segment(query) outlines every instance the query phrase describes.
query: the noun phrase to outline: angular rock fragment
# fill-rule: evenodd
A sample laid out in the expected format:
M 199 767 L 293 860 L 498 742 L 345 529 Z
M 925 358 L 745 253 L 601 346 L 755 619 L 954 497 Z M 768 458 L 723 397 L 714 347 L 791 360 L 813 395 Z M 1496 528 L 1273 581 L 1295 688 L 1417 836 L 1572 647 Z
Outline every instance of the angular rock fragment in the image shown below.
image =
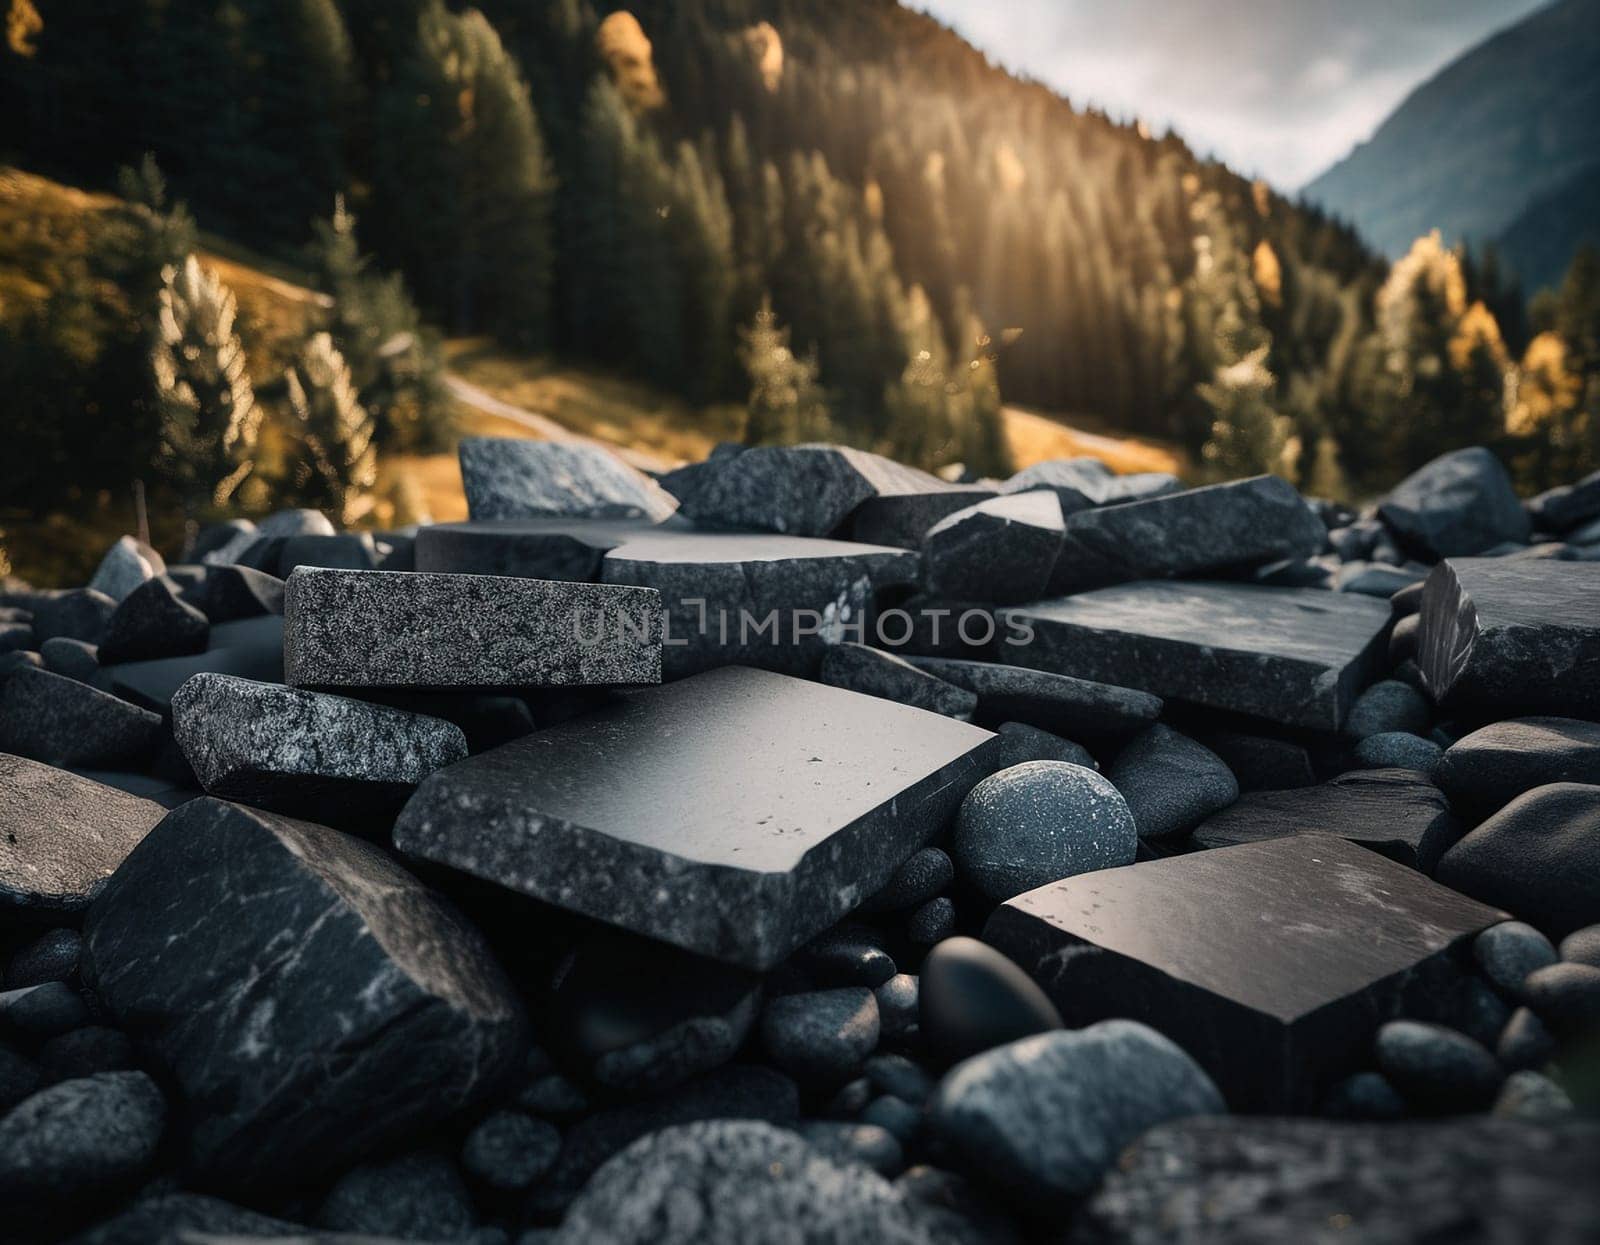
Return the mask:
M 162 577 L 150 580 L 136 588 L 123 599 L 109 620 L 99 646 L 101 664 L 109 665 L 127 661 L 155 659 L 203 652 L 207 644 L 209 625 L 206 615 L 180 598 L 171 581 Z
M 728 668 L 617 698 L 613 704 L 441 770 L 422 783 L 395 825 L 395 842 L 401 849 L 606 922 L 730 963 L 767 969 L 878 890 L 905 859 L 937 833 L 985 769 L 990 732 L 872 697 L 750 669 Z
M 204 672 L 191 677 L 172 699 L 173 727 L 178 743 L 207 793 L 298 817 L 320 816 L 324 821 L 391 816 L 428 773 L 467 756 L 467 739 L 458 726 L 440 719 L 353 699 Z
M 822 661 L 820 680 L 826 684 L 890 700 L 963 720 L 970 720 L 979 700 L 973 693 L 949 683 L 895 655 L 862 644 L 842 643 L 829 647 Z
M 1308 833 L 1330 834 L 1371 849 L 1409 867 L 1432 875 L 1443 853 L 1459 839 L 1463 831 L 1442 792 L 1420 772 L 1401 769 L 1352 770 L 1318 786 L 1290 790 L 1249 792 L 1231 806 L 1206 819 L 1192 832 L 1191 843 L 1202 848 L 1226 847 Z
M 1044 597 L 1061 546 L 1064 528 L 1060 505 L 1050 491 L 1034 491 L 986 500 L 947 516 L 927 531 L 922 547 L 924 584 L 928 593 L 977 602 L 1019 603 Z
M 1527 717 L 1496 722 L 1464 736 L 1446 750 L 1433 778 L 1459 813 L 1472 824 L 1480 821 L 1532 788 L 1560 782 L 1600 784 L 1600 723 L 1553 717 Z
M 679 498 L 681 514 L 691 519 L 722 527 L 749 528 L 801 536 L 828 536 L 835 533 L 856 508 L 872 498 L 947 492 L 949 487 L 935 477 L 866 451 L 831 445 L 761 446 L 703 464 L 666 482 Z
M 1596 471 L 1571 484 L 1557 486 L 1527 501 L 1527 509 L 1535 525 L 1542 531 L 1553 533 L 1565 533 L 1600 515 L 1600 471 Z
M 121 767 L 142 768 L 158 746 L 162 721 L 157 715 L 83 683 L 39 669 L 23 669 L 0 680 L 0 750 L 58 766 Z
M 467 437 L 459 443 L 460 469 L 470 517 L 475 520 L 523 519 L 541 517 L 578 517 L 661 521 L 677 509 L 673 498 L 658 484 L 600 445 L 515 438 Z
M 1555 939 L 1600 921 L 1600 785 L 1557 783 L 1535 788 L 1519 796 L 1451 847 L 1437 865 L 1438 881 L 1486 902 L 1500 905 Z
M 128 794 L 45 764 L 0 753 L 0 911 L 20 909 L 34 918 L 50 912 L 77 912 L 86 907 L 138 842 L 166 815 L 166 809 L 156 802 Z
M 285 597 L 284 670 L 290 685 L 319 688 L 491 688 L 616 685 L 658 682 L 661 676 L 661 613 L 657 594 L 636 589 L 495 577 L 307 568 L 289 577 Z
M 1066 519 L 1065 537 L 1051 589 L 1059 593 L 1132 580 L 1190 576 L 1231 569 L 1240 569 L 1319 553 L 1325 542 L 1325 528 L 1291 485 L 1276 476 L 1261 476 L 1127 503 L 1080 511 Z
M 112 598 L 96 590 L 86 588 L 39 594 L 32 606 L 34 635 L 41 644 L 55 637 L 69 638 L 97 645 L 117 604 Z
M 154 549 L 130 536 L 122 536 L 110 547 L 87 586 L 91 590 L 101 592 L 119 603 L 142 584 L 162 574 L 166 569 L 164 560 Z
M 1428 690 L 1442 706 L 1482 708 L 1506 716 L 1520 712 L 1553 714 L 1595 719 L 1600 713 L 1600 563 L 1487 559 L 1453 559 L 1436 566 L 1425 585 L 1421 614 L 1418 660 Z
M 269 570 L 277 577 L 285 579 L 298 566 L 337 569 L 362 570 L 375 569 L 378 562 L 377 550 L 370 533 L 339 533 L 331 536 L 309 535 L 286 538 L 273 565 L 262 569 Z
M 1064 516 L 1097 506 L 1144 500 L 1181 491 L 1183 487 L 1176 477 L 1166 473 L 1136 473 L 1117 476 L 1102 460 L 1086 457 L 1055 459 L 1034 464 L 1016 473 L 1001 485 L 1001 493 L 1012 494 L 1040 490 L 1051 490 L 1058 497 Z
M 1526 543 L 1531 532 L 1528 516 L 1499 460 L 1487 448 L 1471 447 L 1441 455 L 1406 478 L 1379 503 L 1379 514 L 1404 547 L 1429 561 L 1480 554 L 1504 542 Z
M 920 549 L 929 530 L 942 520 L 959 511 L 996 496 L 994 489 L 975 484 L 946 484 L 930 476 L 924 483 L 927 491 L 888 494 L 869 498 L 854 511 L 847 524 L 850 539 L 858 542 L 915 550 Z
M 1124 738 L 1158 719 L 1163 708 L 1161 698 L 1143 692 L 1019 665 L 935 657 L 913 657 L 907 659 L 918 668 L 977 695 L 976 717 L 985 724 L 1014 721 L 1088 740 Z
M 598 583 L 605 553 L 649 532 L 654 525 L 638 520 L 582 520 L 547 518 L 523 520 L 486 520 L 428 525 L 418 530 L 415 551 L 415 569 L 420 572 L 488 575 Z
M 99 671 L 98 652 L 95 646 L 63 637 L 53 637 L 41 646 L 40 653 L 49 671 L 80 682 L 91 683 Z
M 1425 1016 L 1453 1006 L 1463 986 L 1456 946 L 1505 916 L 1364 849 L 1325 835 L 1305 835 L 1137 864 L 1067 879 L 1010 900 L 992 914 L 983 938 L 1031 972 L 1071 1026 L 1119 1015 L 1142 1020 L 1182 1045 L 1210 1073 L 1235 1110 L 1295 1111 L 1320 1100 L 1323 1090 L 1365 1060 L 1375 1023 L 1398 1015 Z
M 1423 1123 L 1363 1124 L 1307 1119 L 1228 1118 L 1185 1120 L 1160 1126 L 1139 1138 L 1080 1209 L 1067 1240 L 1073 1245 L 1100 1245 L 1111 1241 L 1156 1245 L 1211 1241 L 1248 1245 L 1327 1241 L 1353 1231 L 1372 1242 L 1469 1241 L 1537 1241 L 1575 1245 L 1588 1239 L 1600 1213 L 1600 1193 L 1588 1175 L 1600 1161 L 1600 1127 L 1591 1123 L 1555 1127 L 1523 1122 L 1473 1119 Z
M 1220 709 L 1232 710 L 1284 724 L 1328 731 L 1339 728 L 1355 695 L 1381 664 L 1390 612 L 1385 602 L 1363 596 L 1232 583 L 1143 581 L 1000 611 L 1008 628 L 1031 628 L 1032 642 L 1006 647 L 1007 659 L 1018 664 Z
M 127 1026 L 147 1057 L 163 1065 L 181 1095 L 189 1124 L 189 1160 L 196 1174 L 218 1186 L 262 1186 L 309 1180 L 429 1128 L 494 1091 L 513 1074 L 524 1054 L 526 1026 L 519 1003 L 479 934 L 454 911 L 374 847 L 325 828 L 202 797 L 169 814 L 129 857 L 91 909 L 85 924 L 84 975 L 111 1016 Z

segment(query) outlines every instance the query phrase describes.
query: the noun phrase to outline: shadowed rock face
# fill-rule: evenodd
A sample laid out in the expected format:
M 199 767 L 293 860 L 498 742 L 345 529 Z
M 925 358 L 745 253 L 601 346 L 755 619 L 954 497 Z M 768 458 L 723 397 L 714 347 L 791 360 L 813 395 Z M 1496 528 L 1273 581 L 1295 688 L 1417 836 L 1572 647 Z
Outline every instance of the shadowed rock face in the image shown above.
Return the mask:
M 649 590 L 498 577 L 391 572 L 300 569 L 287 580 L 284 633 L 284 671 L 290 685 L 317 688 L 489 688 L 616 685 L 659 682 L 662 634 L 659 596 Z
M 1509 716 L 1520 712 L 1562 714 L 1593 719 L 1600 708 L 1600 563 L 1460 558 L 1440 563 L 1429 576 L 1423 593 L 1417 660 L 1427 687 L 1440 704 L 1492 711 Z
M 55 767 L 0 753 L 0 913 L 10 907 L 34 914 L 80 911 L 87 906 L 127 855 L 167 813 L 163 806 Z
M 0 679 L 0 749 L 54 765 L 97 767 L 141 767 L 149 761 L 158 744 L 162 721 L 158 715 L 86 684 L 40 669 L 21 669 Z
M 518 1002 L 479 935 L 457 913 L 374 847 L 324 827 L 201 798 L 170 814 L 128 859 L 94 905 L 85 923 L 84 974 L 108 1011 L 173 1078 L 191 1123 L 188 1160 L 202 1178 L 235 1187 L 305 1180 L 420 1132 L 495 1091 L 524 1055 L 525 1022 Z
M 985 774 L 990 732 L 893 702 L 736 666 L 622 697 L 614 704 L 441 770 L 419 787 L 394 828 L 399 849 L 608 922 L 734 964 L 766 969 L 878 890 L 902 861 L 939 831 L 969 788 Z

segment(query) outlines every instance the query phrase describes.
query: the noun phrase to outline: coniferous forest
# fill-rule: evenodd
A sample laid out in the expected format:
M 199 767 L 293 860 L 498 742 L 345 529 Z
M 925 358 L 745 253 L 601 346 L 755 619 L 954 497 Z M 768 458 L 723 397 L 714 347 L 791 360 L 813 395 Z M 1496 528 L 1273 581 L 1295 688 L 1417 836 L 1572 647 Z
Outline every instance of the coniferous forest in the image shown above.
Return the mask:
M 123 198 L 115 223 L 65 261 L 40 260 L 25 299 L 0 286 L 0 381 L 7 395 L 0 488 L 7 505 L 48 508 L 88 489 L 124 489 L 133 462 L 190 511 L 242 497 L 326 505 L 358 520 L 375 453 L 439 449 L 449 441 L 438 344 L 445 337 L 488 334 L 508 348 L 612 369 L 695 403 L 746 403 L 748 441 L 827 439 L 869 447 L 924 466 L 993 475 L 1008 470 L 1001 402 L 1092 417 L 1127 434 L 1175 442 L 1207 477 L 1275 470 L 1319 495 L 1365 496 L 1454 445 L 1490 444 L 1532 488 L 1600 467 L 1600 263 L 1582 252 L 1561 286 L 1528 301 L 1491 250 L 1452 249 L 1426 236 L 1392 267 L 1340 222 L 1193 154 L 1180 139 L 1076 109 L 1045 87 L 1009 76 L 938 22 L 886 0 L 638 0 L 625 10 L 582 0 L 227 0 L 11 0 L 0 87 L 0 157 L 23 168 Z M 187 263 L 200 230 L 298 266 L 323 296 L 300 341 L 265 351 L 218 276 Z M 295 469 L 251 486 L 252 448 L 268 429 L 295 447 Z

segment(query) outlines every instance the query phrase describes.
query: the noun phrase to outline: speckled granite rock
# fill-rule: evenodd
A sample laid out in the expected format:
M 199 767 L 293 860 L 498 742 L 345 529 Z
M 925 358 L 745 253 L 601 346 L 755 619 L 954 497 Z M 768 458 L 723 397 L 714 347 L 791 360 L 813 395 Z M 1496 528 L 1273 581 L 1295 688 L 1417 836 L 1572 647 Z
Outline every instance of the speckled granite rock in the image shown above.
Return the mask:
M 1429 560 L 1476 555 L 1505 542 L 1526 543 L 1530 533 L 1529 516 L 1516 495 L 1507 472 L 1491 452 L 1483 447 L 1470 447 L 1441 455 L 1407 477 L 1379 502 L 1379 515 L 1404 547 Z
M 1204 1066 L 1236 1110 L 1297 1111 L 1319 1101 L 1328 1085 L 1366 1060 L 1375 1023 L 1399 1015 L 1424 1016 L 1455 1006 L 1463 986 L 1461 944 L 1506 914 L 1446 889 L 1376 853 L 1326 835 L 1304 835 L 1152 861 L 1067 879 L 1012 899 L 991 915 L 983 938 L 1016 961 L 1042 985 L 1070 1027 L 1118 1015 L 1138 1018 L 1179 1043 Z
M 869 1241 L 890 1245 L 941 1245 L 942 1240 L 902 1194 L 875 1172 L 856 1163 L 841 1163 L 810 1147 L 795 1133 L 756 1121 L 715 1120 L 669 1128 L 639 1140 L 603 1167 L 578 1198 L 555 1238 L 557 1245 L 586 1245 L 600 1240 L 616 1245 L 743 1245 L 792 1233 L 795 1240 Z
M 285 596 L 284 665 L 286 680 L 296 686 L 334 689 L 344 687 L 480 688 L 616 685 L 658 682 L 661 676 L 661 600 L 653 592 L 605 586 L 479 576 L 303 569 L 289 577 Z
M 1417 660 L 1427 687 L 1439 704 L 1491 710 L 1503 717 L 1525 712 L 1595 718 L 1600 704 L 1600 563 L 1494 559 L 1452 559 L 1437 566 L 1428 578 L 1423 595 Z
M 163 573 L 166 568 L 162 556 L 149 546 L 131 536 L 122 536 L 108 549 L 87 587 L 91 590 L 102 592 L 116 602 L 120 602 L 142 584 Z
M 1307 833 L 1332 833 L 1430 875 L 1444 853 L 1462 836 L 1463 829 L 1442 792 L 1420 772 L 1401 769 L 1351 770 L 1317 786 L 1290 790 L 1250 792 L 1200 824 L 1191 835 L 1193 845 L 1210 849 Z
M 1284 725 L 1337 730 L 1356 694 L 1381 664 L 1390 612 L 1386 602 L 1358 595 L 1231 583 L 1143 581 L 1001 611 L 1011 627 L 1032 627 L 1032 642 L 1005 648 L 1006 659 L 1014 663 L 1261 717 Z
M 900 863 L 935 834 L 985 768 L 989 731 L 872 697 L 750 669 L 729 668 L 618 698 L 616 703 L 438 771 L 421 785 L 395 824 L 395 843 L 407 853 L 453 867 L 605 922 L 732 963 L 766 969 L 882 887 Z
M 180 599 L 173 583 L 162 576 L 143 583 L 124 597 L 108 621 L 99 648 L 101 664 L 169 657 L 205 651 L 210 624 L 201 610 Z
M 947 516 L 927 531 L 922 547 L 924 586 L 929 593 L 961 600 L 1012 603 L 1030 601 L 1045 595 L 1065 531 L 1060 507 L 1054 493 L 1046 490 L 1021 493 L 983 501 Z
M 1076 738 L 1099 739 L 1126 737 L 1158 719 L 1163 707 L 1161 699 L 1149 693 L 1018 665 L 935 657 L 908 658 L 918 668 L 974 693 L 979 698 L 975 716 L 985 724 L 1016 721 Z M 1000 656 L 1008 656 L 1013 650 L 1004 645 Z
M 458 726 L 440 719 L 357 700 L 217 674 L 197 674 L 184 684 L 172 702 L 174 736 L 207 793 L 298 816 L 321 816 L 323 820 L 394 812 L 428 773 L 467 756 L 467 739 Z
M 741 527 L 804 536 L 827 536 L 835 533 L 858 506 L 872 498 L 947 492 L 949 487 L 935 477 L 869 452 L 835 445 L 812 444 L 789 446 L 763 446 L 706 462 L 666 480 L 666 486 L 678 496 L 681 513 L 692 520 L 725 527 Z
M 480 936 L 459 915 L 374 847 L 326 828 L 202 797 L 173 812 L 133 852 L 88 912 L 82 973 L 112 1017 L 128 1026 L 145 1056 L 164 1067 L 183 1098 L 193 1171 L 218 1187 L 306 1181 L 426 1129 L 493 1092 L 514 1073 L 524 1055 L 526 1024 L 516 997 Z
M 1423 1241 L 1524 1242 L 1575 1245 L 1590 1241 L 1600 1214 L 1600 1193 L 1590 1175 L 1600 1162 L 1600 1125 L 1584 1124 L 1553 1126 L 1511 1121 L 1458 1120 L 1436 1123 L 1361 1124 L 1302 1119 L 1204 1118 L 1164 1124 L 1141 1137 L 1078 1211 L 1067 1239 L 1073 1245 L 1193 1245 L 1198 1242 L 1270 1245 L 1293 1241 L 1325 1245 L 1351 1238 L 1387 1245 Z
M 18 908 L 35 917 L 50 912 L 75 912 L 85 908 L 132 849 L 167 814 L 164 806 L 44 764 L 0 753 L 0 911 Z
M 40 669 L 21 669 L 0 680 L 0 750 L 54 765 L 114 768 L 143 768 L 158 745 L 162 719 L 153 713 L 86 684 Z
M 1002 484 L 1001 492 L 1008 494 L 1047 489 L 1055 493 L 1060 501 L 1063 514 L 1068 515 L 1096 506 L 1143 500 L 1182 491 L 1182 486 L 1176 477 L 1166 473 L 1149 472 L 1118 475 L 1099 459 L 1079 457 L 1070 459 L 1053 459 L 1034 464 L 1016 473 Z
M 116 602 L 106 594 L 93 589 L 83 588 L 36 594 L 31 606 L 36 640 L 41 644 L 53 637 L 63 637 L 97 645 L 104 632 L 106 624 L 116 607 Z
M 900 657 L 865 645 L 846 642 L 829 647 L 822 660 L 820 678 L 826 684 L 890 700 L 963 720 L 970 720 L 977 704 L 977 695 L 948 682 Z
M 1196 575 L 1315 555 L 1325 542 L 1325 527 L 1292 486 L 1276 476 L 1260 476 L 1122 504 L 1079 511 L 1066 520 L 1064 542 L 1052 582 L 1053 591 L 1063 592 L 1125 581 Z
M 598 445 L 513 438 L 467 437 L 459 442 L 459 463 L 470 516 L 474 519 L 519 519 L 544 516 L 665 519 L 677 509 L 673 498 L 650 478 L 626 464 L 622 459 Z

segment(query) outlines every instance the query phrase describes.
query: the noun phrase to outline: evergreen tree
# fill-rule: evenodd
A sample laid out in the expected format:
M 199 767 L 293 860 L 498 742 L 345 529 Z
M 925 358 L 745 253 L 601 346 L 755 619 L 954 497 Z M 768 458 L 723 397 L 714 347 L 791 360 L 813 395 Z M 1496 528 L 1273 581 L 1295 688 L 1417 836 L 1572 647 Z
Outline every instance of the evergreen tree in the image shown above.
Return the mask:
M 769 299 L 764 298 L 750 326 L 741 331 L 740 359 L 750 380 L 744 440 L 748 444 L 791 444 L 828 440 L 831 433 L 827 401 L 817 382 L 816 360 L 797 356 L 790 347 L 788 330 L 780 328 Z
M 296 366 L 286 374 L 287 397 L 299 453 L 294 479 L 303 499 L 332 510 L 341 526 L 353 523 L 373 506 L 369 493 L 377 479 L 377 451 L 374 416 L 361 405 L 349 371 L 330 334 L 321 331 L 309 339 Z
M 181 267 L 169 269 L 158 302 L 156 338 L 150 357 L 156 405 L 161 418 L 157 465 L 183 498 L 190 516 L 203 503 L 225 504 L 253 467 L 253 454 L 262 416 L 246 367 L 244 349 L 235 327 L 237 308 L 233 293 L 191 254 Z

